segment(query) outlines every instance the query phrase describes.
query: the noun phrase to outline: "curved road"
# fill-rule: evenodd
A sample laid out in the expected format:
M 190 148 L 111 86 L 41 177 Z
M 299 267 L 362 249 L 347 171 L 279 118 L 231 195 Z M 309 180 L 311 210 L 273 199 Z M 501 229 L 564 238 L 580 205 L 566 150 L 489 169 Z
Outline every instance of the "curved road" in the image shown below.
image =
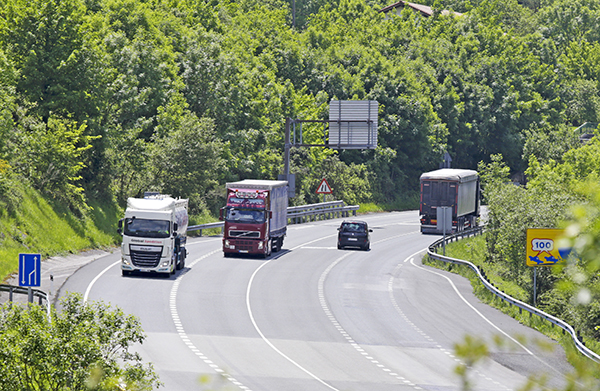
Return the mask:
M 337 227 L 341 219 L 289 226 L 283 250 L 266 259 L 246 257 L 223 258 L 220 236 L 189 239 L 187 267 L 168 279 L 147 275 L 123 277 L 120 273 L 118 252 L 97 260 L 83 267 L 67 280 L 59 292 L 79 291 L 89 300 L 103 300 L 139 317 L 147 337 L 143 345 L 136 347 L 146 361 L 152 362 L 167 390 L 252 390 L 256 391 L 401 390 L 457 391 L 462 389 L 461 380 L 453 371 L 460 361 L 453 355 L 455 345 L 469 335 L 485 340 L 491 350 L 491 359 L 477 365 L 468 372 L 474 390 L 489 391 L 515 390 L 524 385 L 529 375 L 547 373 L 551 387 L 559 387 L 565 383 L 564 374 L 571 371 L 561 348 L 541 335 L 476 300 L 468 281 L 462 277 L 421 265 L 420 259 L 426 247 L 438 237 L 419 234 L 417 211 L 360 216 L 373 228 L 370 251 L 338 250 L 336 246 Z M 556 346 L 551 353 L 540 347 L 539 341 Z M 505 344 L 498 348 L 493 340 L 500 335 Z

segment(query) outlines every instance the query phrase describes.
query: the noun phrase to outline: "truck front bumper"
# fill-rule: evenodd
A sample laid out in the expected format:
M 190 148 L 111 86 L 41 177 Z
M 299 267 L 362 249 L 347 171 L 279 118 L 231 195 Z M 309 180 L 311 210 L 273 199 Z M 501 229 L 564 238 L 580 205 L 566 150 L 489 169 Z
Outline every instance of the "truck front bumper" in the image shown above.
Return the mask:
M 136 265 L 132 262 L 130 257 L 126 255 L 123 255 L 121 261 L 121 270 L 129 272 L 137 272 L 160 273 L 171 273 L 174 267 L 174 263 L 170 260 L 166 260 L 165 258 L 161 258 L 156 266 L 146 266 Z
M 238 253 L 257 254 L 261 254 L 265 253 L 266 249 L 266 244 L 265 240 L 259 240 L 237 239 L 223 239 L 223 249 L 224 253 Z

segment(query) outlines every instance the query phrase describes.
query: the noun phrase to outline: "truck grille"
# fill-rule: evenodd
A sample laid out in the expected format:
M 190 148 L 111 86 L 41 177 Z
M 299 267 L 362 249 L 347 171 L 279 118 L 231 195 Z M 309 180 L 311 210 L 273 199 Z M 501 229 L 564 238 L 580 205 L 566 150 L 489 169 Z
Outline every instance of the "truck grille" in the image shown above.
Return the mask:
M 247 251 L 251 251 L 253 249 L 253 245 L 256 241 L 246 240 L 241 240 L 237 239 L 239 240 L 232 241 L 235 246 L 237 250 Z
M 136 267 L 141 267 L 152 268 L 157 267 L 160 261 L 162 251 L 158 252 L 150 252 L 130 250 L 130 254 L 132 263 Z
M 256 238 L 260 238 L 260 232 L 258 231 L 252 231 L 234 230 L 230 230 L 229 232 L 229 236 L 232 237 Z

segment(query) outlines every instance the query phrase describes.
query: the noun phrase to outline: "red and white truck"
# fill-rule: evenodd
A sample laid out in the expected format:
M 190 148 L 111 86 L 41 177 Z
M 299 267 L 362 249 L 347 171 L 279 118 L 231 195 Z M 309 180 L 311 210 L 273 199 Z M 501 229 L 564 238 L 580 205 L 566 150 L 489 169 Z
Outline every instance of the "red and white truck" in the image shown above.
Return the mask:
M 220 220 L 224 220 L 223 241 L 223 250 L 225 258 L 234 254 L 257 254 L 266 257 L 282 248 L 283 241 L 287 228 L 288 187 L 288 181 L 258 180 L 245 179 L 245 180 L 226 184 L 227 200 L 226 206 L 220 209 Z
M 420 180 L 421 193 L 420 198 L 420 220 L 422 233 L 442 233 L 442 225 L 437 223 L 441 210 L 447 208 L 451 216 L 447 225 L 451 226 L 446 233 L 456 232 L 477 226 L 480 213 L 480 180 L 476 170 L 445 168 L 421 174 Z

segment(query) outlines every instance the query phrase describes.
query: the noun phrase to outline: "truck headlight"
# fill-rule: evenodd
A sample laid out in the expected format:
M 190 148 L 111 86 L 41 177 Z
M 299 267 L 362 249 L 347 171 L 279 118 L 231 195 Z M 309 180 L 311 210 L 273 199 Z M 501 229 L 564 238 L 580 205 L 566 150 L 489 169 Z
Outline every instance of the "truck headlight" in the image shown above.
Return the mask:
M 122 258 L 122 264 L 126 265 L 130 265 L 130 263 L 126 258 Z
M 224 242 L 224 246 L 227 247 L 231 246 L 230 245 L 230 242 L 227 238 Z
M 259 250 L 263 249 L 263 245 L 264 245 L 262 241 L 259 241 L 258 244 L 258 248 Z

